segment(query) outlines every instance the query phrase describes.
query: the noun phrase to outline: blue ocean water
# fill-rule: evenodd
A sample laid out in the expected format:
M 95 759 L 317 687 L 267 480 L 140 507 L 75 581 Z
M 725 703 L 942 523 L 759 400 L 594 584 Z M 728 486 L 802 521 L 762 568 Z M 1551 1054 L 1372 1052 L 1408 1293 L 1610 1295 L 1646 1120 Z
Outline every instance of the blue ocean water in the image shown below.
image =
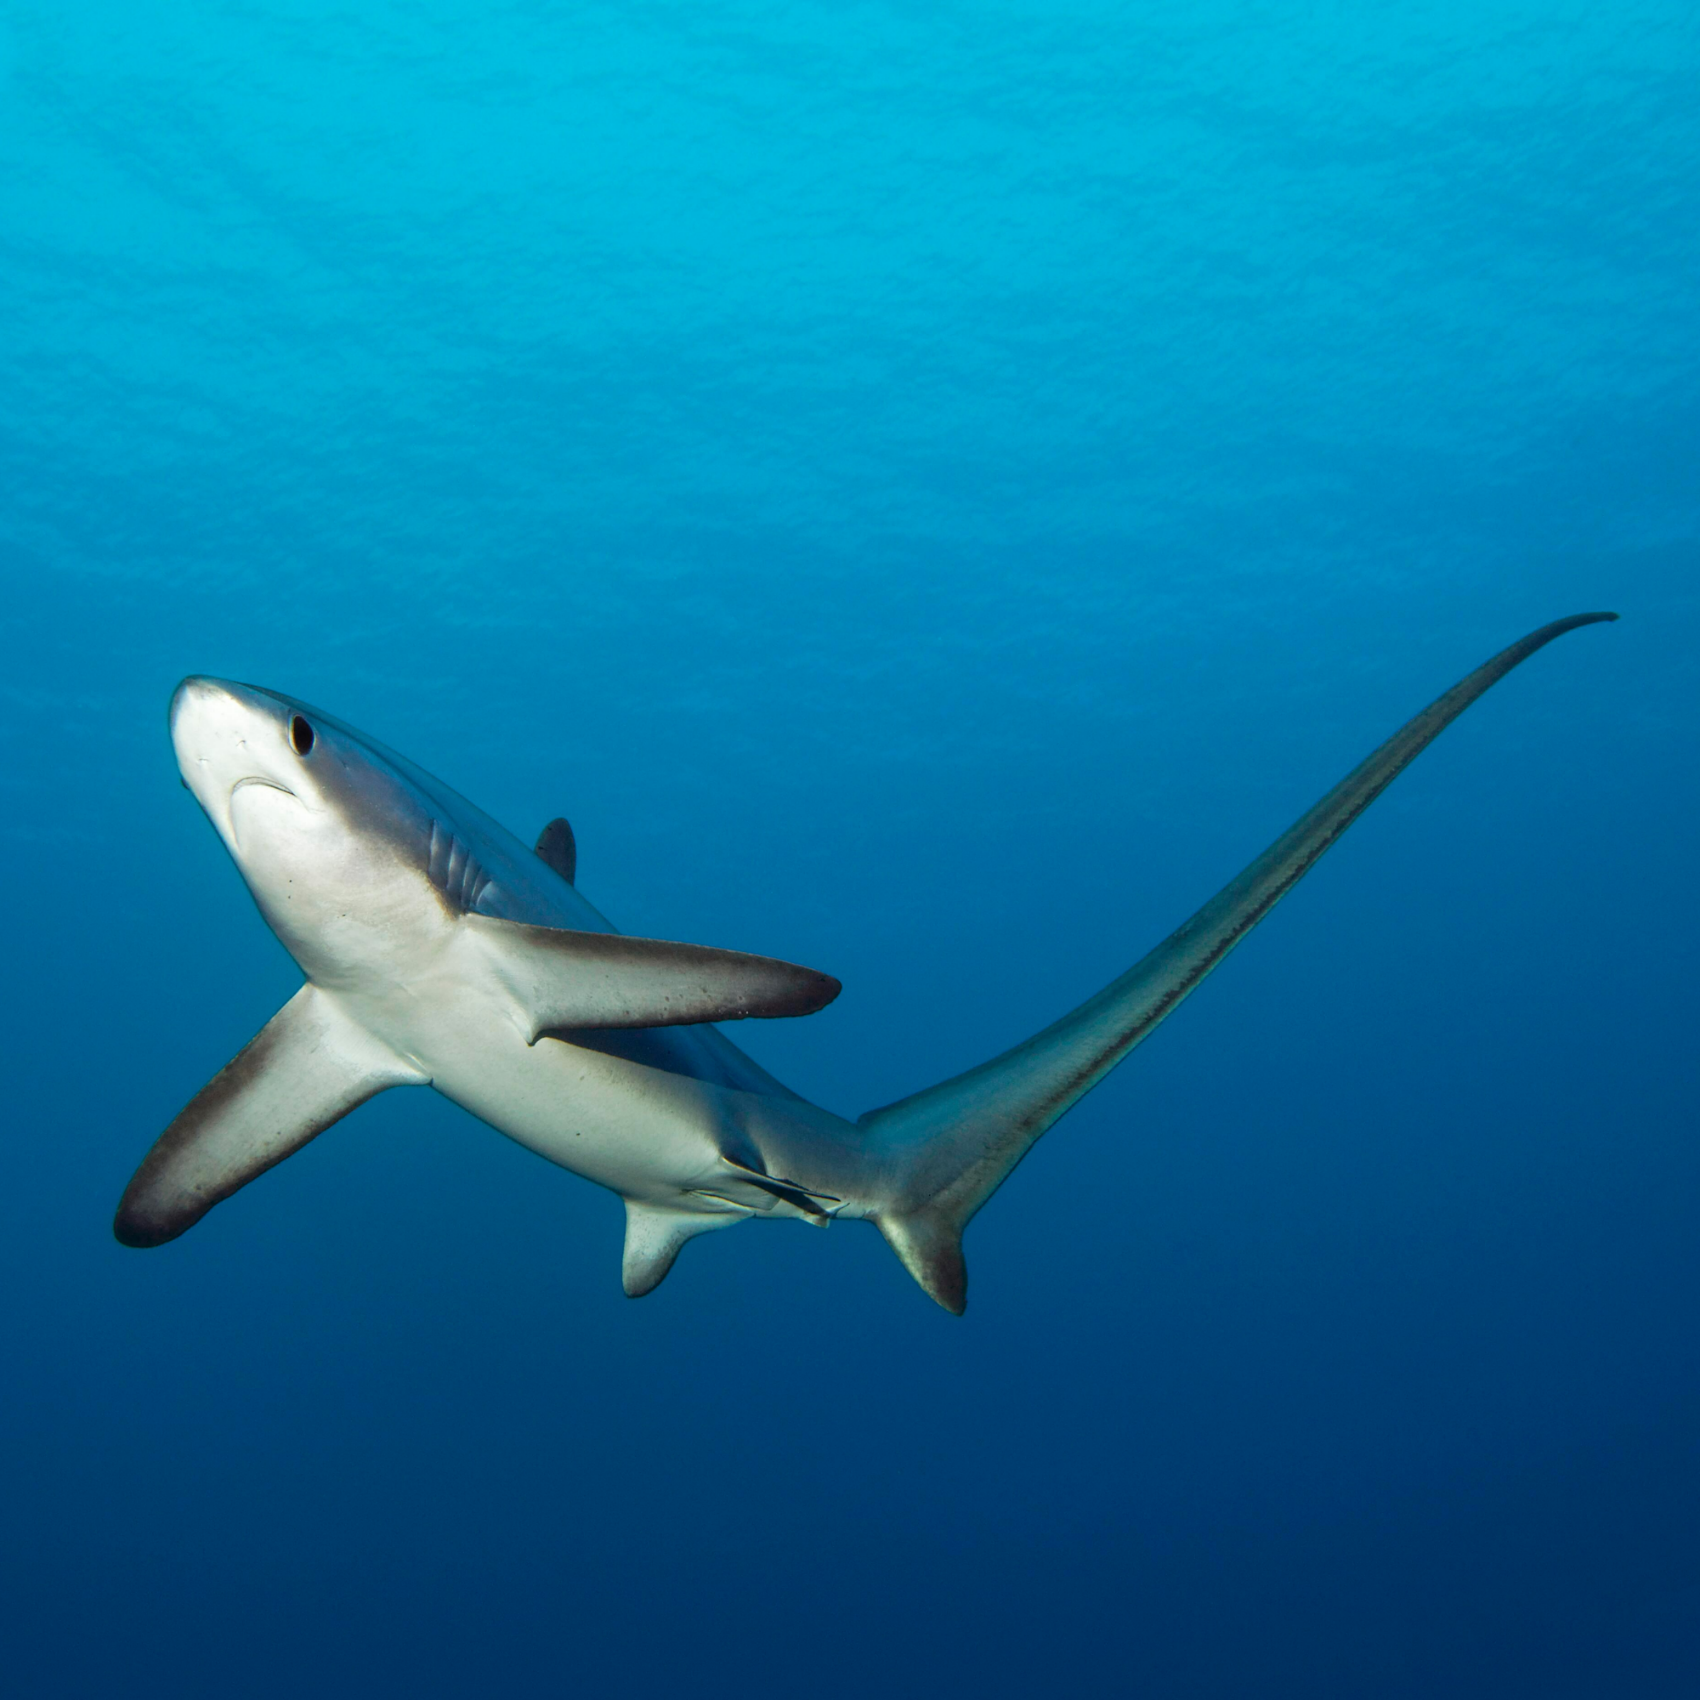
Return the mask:
M 0 1242 L 0 1649 L 7 1691 L 35 1696 L 647 1695 L 1688 1696 L 1700 1685 L 1700 1152 L 1694 1112 L 1700 487 L 1700 19 L 1675 0 L 1436 0 L 1429 4 L 543 0 L 13 0 L 0 17 L 0 556 L 5 576 L 8 1232 Z M 852 1115 L 972 1065 L 1044 1024 L 1134 961 L 1410 713 L 1526 628 L 1596 606 L 1624 614 L 1543 651 L 1443 736 L 1194 1000 L 1046 1138 L 969 1231 L 972 1306 L 960 1322 L 929 1304 L 868 1227 L 748 1226 L 695 1243 L 653 1297 L 621 1296 L 619 1203 L 420 1092 L 383 1096 L 157 1252 L 111 1240 L 115 1199 L 156 1133 L 298 981 L 174 769 L 163 709 L 183 673 L 249 678 L 321 704 L 435 771 L 522 834 L 570 815 L 585 892 L 625 930 L 782 954 L 843 978 L 836 1005 L 738 1038 L 810 1098 Z

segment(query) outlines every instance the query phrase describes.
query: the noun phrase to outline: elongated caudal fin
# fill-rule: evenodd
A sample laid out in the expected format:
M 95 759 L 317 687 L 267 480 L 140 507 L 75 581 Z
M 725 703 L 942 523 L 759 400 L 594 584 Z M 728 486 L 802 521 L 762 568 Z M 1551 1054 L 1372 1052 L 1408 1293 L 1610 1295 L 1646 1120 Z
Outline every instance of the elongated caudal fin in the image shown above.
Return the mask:
M 1559 620 L 1534 631 L 1474 671 L 1396 733 L 1183 925 L 1119 979 L 1049 1028 L 979 1068 L 860 1118 L 891 1184 L 891 1201 L 872 1214 L 897 1254 L 924 1289 L 943 1306 L 959 1315 L 966 1305 L 966 1272 L 960 1246 L 962 1230 L 1042 1134 L 1174 1009 L 1301 877 L 1414 757 L 1475 700 L 1526 658 L 1560 635 L 1583 625 L 1618 618 L 1612 613 L 1586 613 Z

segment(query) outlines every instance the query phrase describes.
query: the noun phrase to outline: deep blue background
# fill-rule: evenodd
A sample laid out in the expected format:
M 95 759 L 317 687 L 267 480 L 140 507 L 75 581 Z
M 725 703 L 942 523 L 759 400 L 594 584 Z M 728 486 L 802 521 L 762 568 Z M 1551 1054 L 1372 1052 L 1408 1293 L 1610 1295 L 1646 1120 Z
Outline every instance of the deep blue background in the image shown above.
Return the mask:
M 7 1229 L 0 1241 L 0 1682 L 29 1696 L 598 1695 L 1691 1696 L 1700 1686 L 1700 1170 L 1694 1111 L 1700 482 L 1700 24 L 1688 0 L 1286 3 L 348 0 L 15 0 L 0 16 L 0 404 Z M 1545 651 L 1448 732 L 1177 1019 L 1048 1137 L 969 1234 L 973 1306 L 960 1323 L 928 1304 L 870 1229 L 751 1226 L 694 1244 L 654 1298 L 619 1294 L 620 1206 L 421 1092 L 384 1097 L 160 1252 L 119 1249 L 109 1213 L 148 1142 L 296 983 L 172 767 L 162 711 L 191 669 L 274 684 L 369 728 L 527 834 L 563 810 L 579 828 L 583 888 L 625 929 L 783 954 L 840 974 L 845 995 L 819 1018 L 747 1036 L 762 1062 L 852 1115 L 981 1060 L 1092 992 L 1174 925 L 1409 713 L 1525 628 L 1600 605 L 1626 616 Z

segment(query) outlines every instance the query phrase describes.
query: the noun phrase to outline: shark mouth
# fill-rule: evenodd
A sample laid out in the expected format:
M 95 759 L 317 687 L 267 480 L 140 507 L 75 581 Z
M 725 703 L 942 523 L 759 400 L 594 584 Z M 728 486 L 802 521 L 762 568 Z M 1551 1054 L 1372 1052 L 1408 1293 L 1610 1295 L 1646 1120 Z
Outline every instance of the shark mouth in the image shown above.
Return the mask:
M 238 809 L 238 802 L 245 792 L 252 789 L 269 790 L 283 795 L 300 804 L 302 800 L 297 793 L 281 783 L 260 775 L 250 775 L 237 780 L 231 787 L 222 810 L 223 822 L 209 809 L 216 825 L 238 855 L 250 848 L 244 837 L 243 816 L 250 816 L 256 805 L 250 804 Z M 255 823 L 250 818 L 247 823 L 251 831 Z
M 256 775 L 250 775 L 236 781 L 231 787 L 230 796 L 233 800 L 239 791 L 247 787 L 258 786 L 276 790 L 286 795 L 299 799 L 298 795 L 291 789 L 271 779 Z

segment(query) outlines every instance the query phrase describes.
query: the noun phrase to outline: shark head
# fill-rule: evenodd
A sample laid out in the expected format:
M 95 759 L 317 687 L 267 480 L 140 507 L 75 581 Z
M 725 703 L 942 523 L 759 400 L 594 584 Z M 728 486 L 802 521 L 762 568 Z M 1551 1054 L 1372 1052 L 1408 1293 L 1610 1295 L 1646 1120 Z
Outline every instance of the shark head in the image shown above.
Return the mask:
M 434 842 L 445 835 L 430 801 L 393 759 L 341 723 L 306 704 L 263 688 L 194 675 L 180 683 L 171 701 L 170 727 L 181 775 L 223 840 L 268 922 L 309 975 L 326 971 L 330 955 L 346 964 L 362 933 L 376 945 L 441 882 L 432 880 Z M 352 960 L 369 955 L 356 947 Z
M 454 792 L 398 755 L 310 705 L 267 689 L 196 675 L 183 681 L 172 698 L 170 727 L 182 777 L 228 848 L 265 919 L 317 989 L 362 1002 L 365 1018 L 383 1021 L 372 1001 L 401 1006 L 495 996 L 529 1047 L 544 1032 L 667 1026 L 812 1011 L 837 993 L 837 981 L 769 958 L 616 935 L 555 868 Z
M 292 800 L 300 811 L 327 813 L 329 785 L 334 785 L 340 752 L 321 735 L 325 717 L 271 691 L 203 676 L 184 678 L 172 697 L 169 713 L 170 730 L 182 778 L 232 849 L 237 854 L 236 797 L 250 787 L 262 787 Z

